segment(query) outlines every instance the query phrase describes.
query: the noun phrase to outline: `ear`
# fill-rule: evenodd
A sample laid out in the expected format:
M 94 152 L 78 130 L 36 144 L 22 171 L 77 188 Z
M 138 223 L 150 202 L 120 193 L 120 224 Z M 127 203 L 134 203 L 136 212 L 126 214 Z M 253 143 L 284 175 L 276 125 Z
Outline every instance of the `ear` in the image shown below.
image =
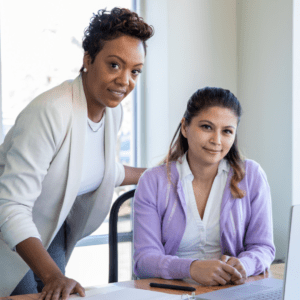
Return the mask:
M 184 117 L 183 117 L 181 121 L 181 129 L 180 129 L 182 134 L 186 139 L 187 137 L 187 130 L 186 121 Z
M 83 59 L 83 67 L 84 67 L 88 69 L 91 63 L 91 59 L 92 60 L 88 52 L 86 51 L 85 51 Z

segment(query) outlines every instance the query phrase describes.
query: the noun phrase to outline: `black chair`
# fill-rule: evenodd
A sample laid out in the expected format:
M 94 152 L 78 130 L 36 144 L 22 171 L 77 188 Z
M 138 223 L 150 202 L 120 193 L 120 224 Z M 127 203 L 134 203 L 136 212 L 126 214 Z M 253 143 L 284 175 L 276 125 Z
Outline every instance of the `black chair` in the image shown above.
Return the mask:
M 109 221 L 109 283 L 118 282 L 118 242 L 127 242 L 133 240 L 133 232 L 117 233 L 118 213 L 121 206 L 126 200 L 133 198 L 135 192 L 135 188 L 133 190 L 126 192 L 117 198 L 112 207 L 110 212 Z

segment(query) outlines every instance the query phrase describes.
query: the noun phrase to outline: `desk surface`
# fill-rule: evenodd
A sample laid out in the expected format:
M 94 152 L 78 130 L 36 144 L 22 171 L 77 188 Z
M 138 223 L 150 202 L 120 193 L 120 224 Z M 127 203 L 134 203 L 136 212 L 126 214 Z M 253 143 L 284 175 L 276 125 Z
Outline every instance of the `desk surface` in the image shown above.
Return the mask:
M 165 283 L 183 285 L 188 286 L 192 286 L 196 288 L 196 295 L 201 294 L 224 288 L 230 287 L 231 285 L 222 286 L 206 287 L 198 285 L 188 281 L 176 280 L 168 280 L 156 278 L 150 279 L 135 280 L 123 282 L 112 283 L 108 285 L 113 285 L 125 287 L 130 288 L 135 288 L 154 291 L 163 292 L 173 294 L 183 294 L 188 292 L 165 289 L 155 288 L 151 288 L 149 285 L 150 282 Z M 255 281 L 261 279 L 270 277 L 279 279 L 283 279 L 284 275 L 284 264 L 275 264 L 277 265 L 272 265 L 270 271 L 263 275 L 254 276 L 247 279 L 247 282 Z M 32 294 L 28 295 L 7 297 L 0 297 L 0 300 L 37 300 L 39 295 L 40 294 Z M 85 290 L 90 290 L 95 289 L 95 287 L 90 287 Z

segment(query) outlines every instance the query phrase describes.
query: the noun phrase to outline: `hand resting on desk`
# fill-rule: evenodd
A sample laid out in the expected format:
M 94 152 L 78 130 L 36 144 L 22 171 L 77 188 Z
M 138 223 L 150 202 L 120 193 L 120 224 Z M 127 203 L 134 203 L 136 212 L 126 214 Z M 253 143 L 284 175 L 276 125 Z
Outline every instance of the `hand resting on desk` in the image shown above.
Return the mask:
M 57 275 L 51 278 L 46 282 L 42 292 L 39 298 L 39 300 L 47 299 L 48 300 L 50 299 L 55 300 L 60 300 L 58 299 L 64 300 L 68 299 L 70 294 L 77 293 L 84 298 L 85 294 L 85 290 L 84 289 L 79 283 L 72 279 L 68 278 L 62 274 L 57 274 Z
M 232 280 L 232 278 L 242 279 L 241 273 L 234 267 L 230 265 L 225 262 L 218 260 L 196 260 L 191 263 L 190 269 L 190 274 L 192 279 L 201 284 L 206 285 L 225 285 Z
M 49 254 L 43 246 L 42 242 L 37 238 L 31 237 L 19 243 L 16 247 L 17 252 L 29 266 L 38 277 L 43 281 L 44 287 L 40 295 L 39 300 L 59 300 L 61 297 L 61 300 L 67 300 L 72 293 L 78 293 L 81 297 L 85 296 L 85 290 L 79 283 L 72 279 L 66 277 L 55 263 Z
M 223 262 L 224 262 L 233 267 L 242 275 L 242 278 L 236 277 L 237 276 L 232 276 L 231 281 L 233 284 L 237 284 L 237 285 L 245 283 L 246 279 L 247 279 L 247 275 L 244 267 L 238 258 L 234 257 L 231 257 L 226 255 L 222 255 L 221 260 Z

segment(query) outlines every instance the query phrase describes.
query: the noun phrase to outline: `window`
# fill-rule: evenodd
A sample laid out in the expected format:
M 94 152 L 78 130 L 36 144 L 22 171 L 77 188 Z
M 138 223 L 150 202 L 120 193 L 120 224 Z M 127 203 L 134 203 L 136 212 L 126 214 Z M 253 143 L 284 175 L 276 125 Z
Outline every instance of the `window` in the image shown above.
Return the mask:
M 130 0 L 92 0 L 83 2 L 54 0 L 50 1 L 31 0 L 25 1 L 12 1 L 0 0 L 1 10 L 1 41 L 2 115 L 3 137 L 13 125 L 18 114 L 36 96 L 68 79 L 72 79 L 78 76 L 82 64 L 83 54 L 82 44 L 83 31 L 88 25 L 93 13 L 102 8 L 110 9 L 116 6 L 133 9 L 134 1 Z M 94 238 L 83 241 L 77 245 L 93 245 L 89 247 L 77 247 L 74 251 L 66 270 L 66 275 L 77 280 L 84 286 L 97 285 L 108 282 L 108 247 L 107 242 L 108 224 L 106 220 L 100 228 L 92 234 Z M 119 136 L 117 158 L 125 164 L 134 165 L 134 130 L 133 121 L 134 117 L 133 108 L 134 92 L 123 101 L 124 115 L 122 127 Z M 131 261 L 131 244 L 121 246 L 120 252 L 129 256 L 126 260 Z M 120 271 L 119 280 L 130 279 L 131 270 L 129 266 L 124 275 Z M 131 227 L 131 220 L 127 217 L 124 223 L 124 231 Z M 115 197 L 126 190 L 120 187 L 115 190 Z M 131 210 L 128 206 L 120 213 L 128 214 Z

